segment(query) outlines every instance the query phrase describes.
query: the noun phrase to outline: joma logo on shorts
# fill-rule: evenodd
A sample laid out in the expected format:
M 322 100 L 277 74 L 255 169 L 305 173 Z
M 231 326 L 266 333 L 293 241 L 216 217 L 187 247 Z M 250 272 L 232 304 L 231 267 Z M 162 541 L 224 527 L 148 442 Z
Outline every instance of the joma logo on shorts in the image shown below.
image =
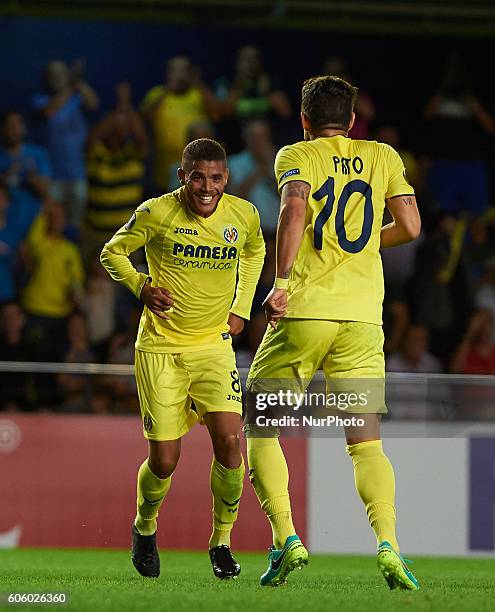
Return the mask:
M 193 235 L 197 236 L 198 235 L 198 231 L 195 229 L 186 228 L 182 228 L 176 227 L 174 231 L 175 234 L 182 234 Z

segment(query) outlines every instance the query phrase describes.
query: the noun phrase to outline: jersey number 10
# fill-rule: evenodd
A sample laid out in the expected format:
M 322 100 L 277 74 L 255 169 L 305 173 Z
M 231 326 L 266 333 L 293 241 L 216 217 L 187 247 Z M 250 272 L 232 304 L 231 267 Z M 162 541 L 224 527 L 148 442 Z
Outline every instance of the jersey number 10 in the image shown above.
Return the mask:
M 357 253 L 363 250 L 370 238 L 374 216 L 372 201 L 372 187 L 363 180 L 355 179 L 346 184 L 338 200 L 335 218 L 335 229 L 339 245 L 345 251 L 351 253 Z M 327 197 L 325 204 L 315 220 L 314 227 L 314 248 L 322 251 L 323 239 L 323 227 L 331 216 L 335 199 L 335 181 L 333 177 L 328 177 L 324 184 L 312 195 L 314 200 L 319 201 Z M 361 193 L 365 199 L 363 224 L 361 234 L 357 239 L 352 241 L 347 238 L 344 222 L 346 207 L 350 198 L 353 193 Z

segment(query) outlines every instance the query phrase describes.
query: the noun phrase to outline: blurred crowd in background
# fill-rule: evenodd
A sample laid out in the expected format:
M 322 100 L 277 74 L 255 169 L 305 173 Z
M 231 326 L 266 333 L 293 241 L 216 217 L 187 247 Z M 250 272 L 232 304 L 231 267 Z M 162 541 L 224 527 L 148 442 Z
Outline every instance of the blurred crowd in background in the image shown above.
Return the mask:
M 239 48 L 234 74 L 222 76 L 207 85 L 200 79 L 200 70 L 186 57 L 171 57 L 142 101 L 134 99 L 131 82 L 116 83 L 114 108 L 101 109 L 98 93 L 85 79 L 84 59 L 70 65 L 58 60 L 46 65 L 40 91 L 33 91 L 30 114 L 24 117 L 17 108 L 3 110 L 0 120 L 0 360 L 133 364 L 134 341 L 142 305 L 127 291 L 111 280 L 98 261 L 102 246 L 129 218 L 140 201 L 178 188 L 176 173 L 185 144 L 199 137 L 214 137 L 227 149 L 230 177 L 227 191 L 252 201 L 258 208 L 267 245 L 266 260 L 253 305 L 252 318 L 236 344 L 239 368 L 248 366 L 266 328 L 261 303 L 273 284 L 276 227 L 280 202 L 272 165 L 278 148 L 303 137 L 299 127 L 299 100 L 291 99 L 275 74 L 268 74 L 257 46 Z M 492 199 L 494 174 L 488 154 L 495 132 L 495 120 L 469 79 L 469 67 L 459 54 L 452 54 L 447 60 L 436 91 L 426 92 L 422 120 L 422 134 L 415 146 L 402 147 L 400 127 L 389 123 L 376 106 L 370 83 L 355 83 L 345 58 L 333 57 L 326 59 L 319 73 L 341 76 L 357 86 L 356 121 L 349 137 L 387 142 L 403 157 L 408 179 L 415 189 L 423 221 L 422 235 L 415 242 L 382 252 L 386 289 L 384 308 L 385 351 L 388 371 L 495 374 L 495 210 Z M 1 408 L 27 410 L 53 408 L 61 411 L 128 412 L 137 408 L 133 377 L 1 373 Z M 144 252 L 133 255 L 134 266 L 145 270 Z

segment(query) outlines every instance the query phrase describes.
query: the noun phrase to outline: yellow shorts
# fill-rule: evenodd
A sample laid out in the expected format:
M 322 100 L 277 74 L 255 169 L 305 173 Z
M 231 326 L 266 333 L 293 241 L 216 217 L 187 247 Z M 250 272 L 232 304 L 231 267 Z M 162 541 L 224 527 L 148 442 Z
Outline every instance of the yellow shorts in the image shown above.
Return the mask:
M 305 391 L 318 369 L 322 369 L 325 375 L 327 393 L 341 393 L 347 391 L 367 393 L 368 399 L 365 404 L 358 402 L 354 405 L 347 406 L 346 411 L 352 413 L 386 413 L 384 384 L 385 378 L 385 367 L 383 349 L 384 336 L 381 326 L 368 323 L 344 321 L 298 319 L 286 318 L 280 321 L 276 329 L 268 328 L 254 358 L 248 377 L 248 389 L 255 393 L 261 390 L 272 391 L 279 385 Z M 294 380 L 297 384 L 293 385 L 289 382 Z M 342 405 L 335 406 L 342 411 Z
M 231 342 L 222 345 L 184 353 L 152 353 L 136 350 L 135 355 L 135 374 L 143 424 L 143 434 L 146 439 L 161 441 L 178 439 L 187 433 L 198 420 L 202 421 L 204 414 L 211 412 L 230 412 L 242 415 L 242 397 L 241 386 Z M 194 401 L 195 410 L 191 407 Z

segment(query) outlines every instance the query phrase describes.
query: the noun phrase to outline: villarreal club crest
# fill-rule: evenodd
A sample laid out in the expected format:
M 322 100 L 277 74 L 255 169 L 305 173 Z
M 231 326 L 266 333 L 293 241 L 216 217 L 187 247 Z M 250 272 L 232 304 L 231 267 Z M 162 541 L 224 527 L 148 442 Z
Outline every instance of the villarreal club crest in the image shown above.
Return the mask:
M 228 243 L 232 244 L 236 242 L 238 238 L 238 230 L 232 225 L 228 225 L 224 230 L 224 234 L 223 234 L 225 239 Z

